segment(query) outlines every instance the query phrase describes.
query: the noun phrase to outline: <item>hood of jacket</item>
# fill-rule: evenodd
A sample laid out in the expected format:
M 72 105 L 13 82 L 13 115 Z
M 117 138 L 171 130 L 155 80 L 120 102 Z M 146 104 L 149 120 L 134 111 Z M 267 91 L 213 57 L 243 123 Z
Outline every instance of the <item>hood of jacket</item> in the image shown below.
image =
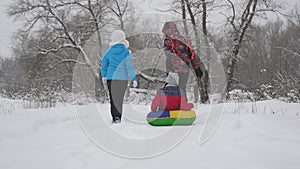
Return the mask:
M 125 45 L 123 44 L 116 44 L 112 46 L 111 47 L 109 51 L 112 55 L 119 55 L 126 51 L 127 51 Z
M 168 36 L 172 35 L 176 35 L 180 33 L 179 32 L 175 23 L 176 22 L 166 22 L 163 27 L 162 32 L 164 35 Z

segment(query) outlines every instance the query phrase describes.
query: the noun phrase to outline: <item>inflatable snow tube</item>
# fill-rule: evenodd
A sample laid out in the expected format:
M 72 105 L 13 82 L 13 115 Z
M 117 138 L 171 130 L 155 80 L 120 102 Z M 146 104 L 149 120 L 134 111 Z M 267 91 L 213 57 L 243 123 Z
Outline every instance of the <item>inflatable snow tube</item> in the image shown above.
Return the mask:
M 187 111 L 179 110 L 167 110 L 163 111 L 156 111 L 150 112 L 147 116 L 147 121 L 150 125 L 155 126 L 163 126 L 182 125 L 192 125 L 196 118 L 196 116 L 195 112 L 191 110 Z

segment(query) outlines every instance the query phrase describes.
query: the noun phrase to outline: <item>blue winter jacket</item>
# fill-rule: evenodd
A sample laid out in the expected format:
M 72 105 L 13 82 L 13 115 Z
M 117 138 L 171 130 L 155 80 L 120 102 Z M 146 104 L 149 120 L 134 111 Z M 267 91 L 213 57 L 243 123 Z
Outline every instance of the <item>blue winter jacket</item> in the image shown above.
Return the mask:
M 130 79 L 134 81 L 136 78 L 135 70 L 134 70 L 132 58 L 131 58 L 129 50 L 122 44 L 117 44 L 112 46 L 105 52 L 105 53 L 103 58 L 102 59 L 100 66 L 102 77 L 106 78 L 108 80 L 128 80 Z

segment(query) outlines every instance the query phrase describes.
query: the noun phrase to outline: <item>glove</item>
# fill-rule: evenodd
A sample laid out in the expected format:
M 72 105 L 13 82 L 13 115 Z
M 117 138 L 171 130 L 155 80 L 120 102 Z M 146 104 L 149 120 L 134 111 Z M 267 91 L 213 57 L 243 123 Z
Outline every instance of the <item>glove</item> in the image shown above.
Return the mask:
M 138 84 L 136 80 L 134 81 L 133 82 L 133 86 L 135 89 L 138 85 Z
M 104 77 L 103 76 L 102 81 L 105 85 L 107 83 L 107 79 Z

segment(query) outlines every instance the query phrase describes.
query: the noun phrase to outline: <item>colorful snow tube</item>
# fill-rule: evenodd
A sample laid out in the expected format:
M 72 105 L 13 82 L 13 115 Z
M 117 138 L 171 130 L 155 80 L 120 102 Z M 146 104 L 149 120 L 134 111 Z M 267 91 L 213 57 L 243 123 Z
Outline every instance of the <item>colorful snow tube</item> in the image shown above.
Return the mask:
M 190 110 L 191 111 L 175 110 L 166 110 L 164 111 L 156 111 L 150 112 L 147 116 L 147 121 L 150 125 L 155 126 L 163 126 L 182 125 L 192 125 L 196 118 L 196 115 L 194 111 Z

